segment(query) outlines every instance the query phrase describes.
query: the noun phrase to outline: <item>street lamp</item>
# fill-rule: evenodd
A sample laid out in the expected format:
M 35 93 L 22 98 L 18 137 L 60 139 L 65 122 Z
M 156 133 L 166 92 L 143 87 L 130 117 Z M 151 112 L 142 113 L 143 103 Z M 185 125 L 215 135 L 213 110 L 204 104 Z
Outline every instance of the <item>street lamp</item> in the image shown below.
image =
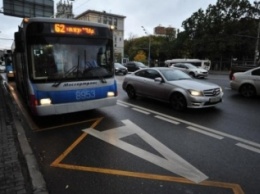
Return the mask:
M 146 29 L 142 26 L 141 26 L 143 29 L 145 33 L 145 34 L 149 36 L 149 40 L 148 53 L 148 65 L 150 68 L 150 52 L 151 42 L 151 38 L 150 34 L 147 33 Z

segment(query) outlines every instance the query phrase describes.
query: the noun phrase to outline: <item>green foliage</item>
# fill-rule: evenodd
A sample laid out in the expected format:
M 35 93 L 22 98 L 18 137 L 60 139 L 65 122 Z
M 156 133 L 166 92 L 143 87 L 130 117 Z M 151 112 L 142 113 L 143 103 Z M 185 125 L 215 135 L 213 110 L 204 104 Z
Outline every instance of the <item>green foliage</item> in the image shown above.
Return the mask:
M 138 61 L 144 63 L 146 63 L 147 59 L 146 55 L 145 55 L 144 51 L 140 50 L 142 51 L 138 51 L 137 55 L 134 57 L 134 61 Z
M 252 6 L 248 0 L 218 0 L 214 6 L 210 4 L 205 11 L 201 9 L 194 13 L 181 24 L 185 31 L 178 33 L 177 39 L 170 37 L 159 37 L 155 36 L 135 38 L 127 40 L 125 40 L 125 53 L 129 56 L 130 60 L 134 59 L 136 56 L 140 57 L 138 53 L 140 51 L 144 51 L 147 60 L 148 53 L 149 39 L 151 37 L 151 61 L 157 60 L 162 61 L 172 58 L 208 58 L 211 60 L 216 60 L 224 58 L 229 59 L 233 58 L 244 59 L 253 59 L 257 34 L 258 23 L 260 15 L 259 4 L 256 0 Z

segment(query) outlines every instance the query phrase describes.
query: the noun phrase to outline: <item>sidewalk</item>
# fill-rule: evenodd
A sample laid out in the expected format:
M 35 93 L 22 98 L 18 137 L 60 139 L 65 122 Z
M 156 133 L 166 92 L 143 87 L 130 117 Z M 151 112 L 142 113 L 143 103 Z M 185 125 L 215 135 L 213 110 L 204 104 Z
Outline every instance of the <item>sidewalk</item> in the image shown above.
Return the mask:
M 0 194 L 47 194 L 45 182 L 40 172 L 36 161 L 25 135 L 24 130 L 16 112 L 16 105 L 14 104 L 10 94 L 8 93 L 8 89 L 7 85 L 0 75 L 0 140 Z

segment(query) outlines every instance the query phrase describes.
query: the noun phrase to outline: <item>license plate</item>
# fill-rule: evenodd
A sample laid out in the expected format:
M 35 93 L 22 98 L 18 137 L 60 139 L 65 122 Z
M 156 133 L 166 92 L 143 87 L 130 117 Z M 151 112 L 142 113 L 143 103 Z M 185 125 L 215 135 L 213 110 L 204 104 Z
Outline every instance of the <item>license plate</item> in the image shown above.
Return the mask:
M 210 98 L 210 102 L 216 102 L 220 101 L 220 97 L 216 97 L 214 98 Z

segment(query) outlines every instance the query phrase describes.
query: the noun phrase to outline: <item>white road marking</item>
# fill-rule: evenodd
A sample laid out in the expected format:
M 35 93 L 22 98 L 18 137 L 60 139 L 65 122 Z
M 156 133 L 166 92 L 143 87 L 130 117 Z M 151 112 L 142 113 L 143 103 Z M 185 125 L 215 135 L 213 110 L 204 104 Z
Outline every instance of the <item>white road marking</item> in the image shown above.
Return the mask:
M 255 142 L 244 139 L 233 135 L 227 134 L 229 133 L 222 132 L 209 128 L 196 124 L 191 122 L 174 117 L 155 111 L 149 109 L 134 105 L 134 104 L 127 103 L 123 101 L 117 100 L 120 102 L 129 106 L 144 110 L 151 113 L 159 115 L 166 118 L 171 119 L 175 121 L 177 121 L 181 123 L 187 124 L 187 125 L 199 128 L 201 130 L 208 131 L 215 134 L 232 139 L 255 147 L 260 148 L 260 144 Z
M 166 118 L 161 116 L 156 115 L 155 118 L 157 118 L 168 122 L 172 123 L 176 125 L 181 124 L 179 122 L 169 119 Z
M 123 104 L 119 102 L 116 103 L 119 105 L 125 107 L 130 107 L 127 105 Z
M 126 125 L 124 126 L 115 128 L 101 132 L 94 129 L 90 128 L 83 130 L 85 132 L 93 136 L 113 145 L 128 152 L 145 160 L 152 163 L 173 173 L 177 174 L 186 178 L 196 183 L 203 181 L 208 178 L 207 176 L 186 161 L 167 147 L 149 134 L 133 123 L 129 120 L 125 120 L 121 121 Z M 163 157 L 154 154 L 135 146 L 121 140 L 119 139 L 128 136 L 132 135 L 136 134 L 144 140 L 148 144 L 153 147 L 156 151 L 160 153 Z
M 151 113 L 137 108 L 131 108 L 134 110 L 142 113 L 147 115 Z
M 251 146 L 246 145 L 241 143 L 237 143 L 236 145 L 245 149 L 255 152 L 260 154 L 260 149 L 255 148 Z
M 190 126 L 186 127 L 191 130 L 195 131 L 202 134 L 215 138 L 220 140 L 224 138 L 225 137 L 221 136 L 211 133 L 204 131 L 194 127 Z

